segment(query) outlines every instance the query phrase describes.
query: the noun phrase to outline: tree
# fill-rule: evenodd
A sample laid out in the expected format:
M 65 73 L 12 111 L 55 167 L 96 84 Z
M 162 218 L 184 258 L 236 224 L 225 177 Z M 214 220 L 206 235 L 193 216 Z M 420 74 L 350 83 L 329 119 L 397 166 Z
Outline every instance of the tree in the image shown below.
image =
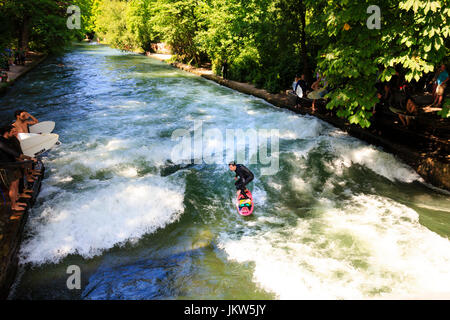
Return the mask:
M 371 110 L 378 100 L 375 96 L 375 85 L 377 81 L 389 81 L 397 66 L 404 70 L 406 80 L 419 79 L 425 74 L 433 71 L 435 66 L 443 60 L 449 50 L 443 44 L 449 36 L 449 1 L 422 1 L 418 0 L 396 1 L 384 1 L 380 7 L 382 15 L 381 29 L 369 29 L 366 23 L 369 16 L 366 9 L 373 3 L 369 1 L 352 0 L 338 1 L 319 0 L 314 2 L 314 21 L 309 26 L 309 31 L 319 39 L 322 47 L 318 56 L 318 66 L 328 82 L 335 90 L 328 94 L 329 101 L 327 108 L 336 109 L 339 116 L 348 118 L 350 122 L 365 127 L 370 126 Z
M 189 63 L 193 63 L 200 66 L 206 55 L 196 41 L 196 35 L 200 32 L 203 25 L 203 17 L 200 13 L 203 7 L 203 3 L 199 0 L 159 0 L 154 3 L 155 7 L 153 13 L 152 23 L 159 37 L 170 45 L 174 54 L 176 54 L 180 60 Z
M 73 33 L 66 27 L 67 13 L 67 7 L 71 4 L 77 4 L 81 2 L 86 2 L 86 8 L 88 8 L 88 0 L 67 1 L 41 0 L 2 0 L 0 3 L 1 8 L 2 26 L 2 34 L 4 45 L 13 45 L 19 48 L 28 48 L 41 51 L 53 51 L 61 49 L 64 45 L 68 43 Z
M 98 1 L 97 11 L 95 13 L 95 32 L 105 41 L 112 46 L 127 50 L 134 49 L 137 45 L 133 36 L 127 28 L 127 24 L 126 21 L 128 4 L 126 1 L 116 0 Z
M 156 33 L 152 20 L 152 13 L 156 0 L 131 0 L 128 4 L 126 16 L 126 24 L 127 28 L 130 32 L 133 38 L 133 42 L 138 46 L 144 51 L 151 51 L 151 42 L 156 42 L 158 39 L 157 31 Z

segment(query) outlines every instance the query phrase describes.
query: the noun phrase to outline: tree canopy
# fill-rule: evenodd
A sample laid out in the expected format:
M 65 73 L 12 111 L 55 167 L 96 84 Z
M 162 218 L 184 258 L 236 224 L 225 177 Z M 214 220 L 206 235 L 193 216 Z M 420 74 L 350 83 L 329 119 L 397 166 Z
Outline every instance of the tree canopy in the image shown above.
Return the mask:
M 384 0 L 373 6 L 373 1 L 365 0 L 123 0 L 79 0 L 65 1 L 43 0 L 0 0 L 0 18 L 7 23 L 2 24 L 2 45 L 25 44 L 32 48 L 50 51 L 63 46 L 72 39 L 81 39 L 86 34 L 95 34 L 109 45 L 125 50 L 150 51 L 152 42 L 164 42 L 169 44 L 177 60 L 196 65 L 209 63 L 217 74 L 225 63 L 228 67 L 229 78 L 252 83 L 271 92 L 279 92 L 291 86 L 294 75 L 304 73 L 310 81 L 313 77 L 314 72 L 320 72 L 333 90 L 326 96 L 329 100 L 327 108 L 336 110 L 338 116 L 345 117 L 352 123 L 365 127 L 369 127 L 373 107 L 377 102 L 376 83 L 389 81 L 398 70 L 408 82 L 416 82 L 425 76 L 434 73 L 439 64 L 449 62 L 450 16 L 450 0 L 423 1 L 419 0 Z M 65 26 L 68 15 L 66 10 L 69 5 L 78 5 L 82 14 L 81 30 L 70 30 Z M 449 101 L 440 113 L 444 117 L 450 117 Z

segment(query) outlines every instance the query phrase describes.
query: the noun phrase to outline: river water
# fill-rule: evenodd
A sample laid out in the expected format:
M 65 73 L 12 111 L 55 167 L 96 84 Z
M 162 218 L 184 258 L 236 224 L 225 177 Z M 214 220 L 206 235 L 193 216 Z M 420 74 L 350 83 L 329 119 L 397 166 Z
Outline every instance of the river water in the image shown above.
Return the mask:
M 411 169 L 392 155 L 354 138 L 315 118 L 276 108 L 259 99 L 242 94 L 143 56 L 117 51 L 103 45 L 76 45 L 62 55 L 50 58 L 22 79 L 0 100 L 0 115 L 4 123 L 17 108 L 24 108 L 41 120 L 54 120 L 62 144 L 43 158 L 47 169 L 41 193 L 28 221 L 20 254 L 21 268 L 9 298 L 18 299 L 336 299 L 408 297 L 446 294 L 450 291 L 450 201 L 448 193 L 430 187 Z M 238 215 L 234 206 L 234 180 L 225 163 L 228 158 L 209 164 L 204 162 L 178 166 L 171 162 L 171 153 L 177 142 L 171 138 L 176 129 L 194 130 L 194 121 L 201 121 L 203 126 L 225 133 L 226 129 L 276 129 L 279 147 L 279 168 L 275 175 L 261 175 L 262 165 L 248 164 L 257 177 L 250 186 L 256 202 L 255 213 L 247 219 Z M 69 290 L 67 268 L 73 264 L 81 268 L 81 289 Z

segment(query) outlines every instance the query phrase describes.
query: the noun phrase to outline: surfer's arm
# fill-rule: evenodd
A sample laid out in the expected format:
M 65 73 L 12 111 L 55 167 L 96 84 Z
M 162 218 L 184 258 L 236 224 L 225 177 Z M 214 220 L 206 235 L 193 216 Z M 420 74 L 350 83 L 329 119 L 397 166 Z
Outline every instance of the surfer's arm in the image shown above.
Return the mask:
M 39 122 L 38 119 L 37 119 L 33 116 L 28 113 L 26 114 L 33 120 L 29 120 L 25 122 L 29 125 L 33 125 L 38 123 Z
M 254 176 L 252 172 L 246 167 L 244 167 L 242 168 L 245 173 L 246 177 L 247 176 L 245 180 L 247 181 L 248 180 L 253 180 Z

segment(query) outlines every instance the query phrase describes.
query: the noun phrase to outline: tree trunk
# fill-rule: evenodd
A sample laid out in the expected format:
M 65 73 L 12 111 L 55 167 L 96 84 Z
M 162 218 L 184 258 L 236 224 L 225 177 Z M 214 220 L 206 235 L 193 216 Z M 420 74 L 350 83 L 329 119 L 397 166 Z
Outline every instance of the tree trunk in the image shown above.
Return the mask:
M 303 72 L 305 75 L 307 82 L 311 84 L 312 79 L 309 65 L 306 44 L 306 34 L 305 30 L 306 24 L 306 8 L 304 2 L 304 0 L 299 0 L 301 29 L 301 35 L 300 39 L 301 43 L 300 42 L 302 60 L 303 62 Z
M 20 27 L 20 33 L 18 41 L 18 44 L 19 48 L 23 48 L 24 50 L 28 50 L 28 46 L 30 34 L 31 19 L 32 18 L 28 16 L 24 16 L 23 19 L 22 23 Z

